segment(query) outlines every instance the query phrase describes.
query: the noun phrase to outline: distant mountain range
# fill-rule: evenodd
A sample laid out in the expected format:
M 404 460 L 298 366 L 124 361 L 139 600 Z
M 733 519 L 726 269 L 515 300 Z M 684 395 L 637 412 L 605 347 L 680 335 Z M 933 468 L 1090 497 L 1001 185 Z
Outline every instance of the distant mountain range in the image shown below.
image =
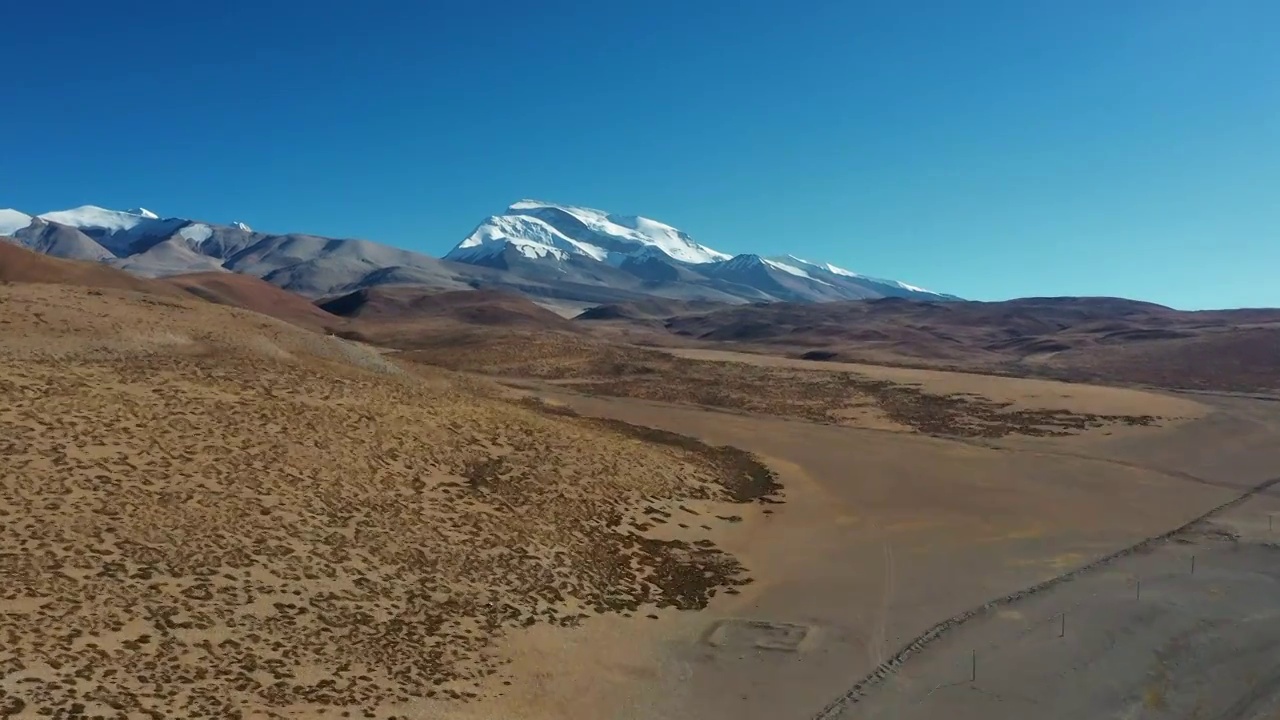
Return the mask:
M 15 210 L 0 210 L 0 235 L 32 250 L 62 258 L 102 262 L 148 278 L 200 272 L 235 272 L 259 277 L 285 289 L 311 297 L 329 297 L 379 285 L 414 284 L 446 289 L 507 289 L 538 297 L 588 304 L 633 301 L 651 297 L 733 303 L 786 301 L 811 302 L 892 297 L 940 300 L 959 299 L 897 281 L 872 278 L 827 264 L 787 256 L 731 255 L 703 246 L 676 228 L 648 218 L 616 215 L 586 208 L 525 200 L 486 220 L 442 259 L 364 240 L 327 238 L 304 234 L 262 234 L 239 222 L 220 224 L 182 218 L 164 218 L 144 208 L 119 211 L 90 206 L 32 216 Z

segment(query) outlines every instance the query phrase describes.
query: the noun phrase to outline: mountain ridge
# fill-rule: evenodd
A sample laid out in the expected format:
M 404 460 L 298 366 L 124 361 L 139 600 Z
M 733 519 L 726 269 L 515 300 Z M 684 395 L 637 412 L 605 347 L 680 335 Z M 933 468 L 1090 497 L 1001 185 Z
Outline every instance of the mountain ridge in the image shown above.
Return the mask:
M 507 289 L 528 295 L 594 303 L 627 302 L 652 297 L 733 304 L 776 301 L 815 302 L 895 296 L 945 300 L 956 298 L 897 281 L 879 280 L 823 263 L 812 263 L 789 256 L 731 255 L 698 243 L 688 234 L 668 224 L 638 215 L 623 215 L 584 207 L 523 199 L 483 221 L 442 259 L 363 239 L 321 237 L 309 234 L 256 232 L 240 220 L 225 224 L 161 215 L 141 207 L 121 211 L 90 205 L 32 215 L 15 210 L 0 210 L 0 233 L 26 248 L 61 258 L 101 262 L 145 278 L 205 272 L 231 272 L 255 276 L 285 289 L 316 299 L 386 284 L 416 284 L 444 290 Z

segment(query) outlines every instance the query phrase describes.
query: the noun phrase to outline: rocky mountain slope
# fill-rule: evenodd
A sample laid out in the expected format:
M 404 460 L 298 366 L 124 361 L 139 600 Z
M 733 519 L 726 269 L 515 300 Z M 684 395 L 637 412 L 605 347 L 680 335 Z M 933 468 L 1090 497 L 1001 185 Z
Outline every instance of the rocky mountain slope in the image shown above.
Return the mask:
M 86 206 L 34 216 L 15 210 L 0 210 L 0 234 L 28 249 L 60 258 L 101 262 L 145 278 L 204 272 L 232 272 L 261 278 L 277 286 L 310 297 L 328 297 L 382 285 L 421 285 L 441 290 L 506 289 L 533 297 L 588 303 L 634 302 L 654 298 L 730 303 L 787 301 L 810 302 L 885 297 L 944 299 L 949 297 L 904 283 L 870 278 L 824 263 L 812 263 L 792 257 L 733 256 L 701 245 L 679 229 L 645 217 L 617 215 L 585 208 L 526 200 L 513 204 L 504 214 L 490 217 L 442 259 L 361 239 L 336 239 L 296 233 L 277 234 L 258 232 L 241 222 L 219 224 L 183 218 L 165 218 L 142 207 L 123 211 Z
M 428 256 L 364 240 L 334 239 L 302 234 L 274 234 L 255 232 L 242 222 L 223 225 L 180 218 L 161 218 L 146 209 L 116 211 L 90 206 L 32 216 L 6 210 L 0 217 L 0 232 L 29 249 L 62 258 L 103 262 L 142 277 L 159 277 L 200 272 L 232 272 L 259 277 L 285 289 L 313 297 L 384 283 L 418 283 L 440 288 L 466 289 L 475 273 Z

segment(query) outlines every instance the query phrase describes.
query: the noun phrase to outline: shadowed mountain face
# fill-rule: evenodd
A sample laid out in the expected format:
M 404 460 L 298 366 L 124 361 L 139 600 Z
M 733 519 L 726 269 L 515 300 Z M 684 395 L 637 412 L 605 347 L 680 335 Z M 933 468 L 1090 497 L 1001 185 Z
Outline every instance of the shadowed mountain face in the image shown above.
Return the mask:
M 33 251 L 59 258 L 105 262 L 115 257 L 110 252 L 90 237 L 75 228 L 45 221 L 39 218 L 32 218 L 30 224 L 13 232 L 12 236 L 18 245 Z
M 451 342 L 463 335 L 528 331 L 559 334 L 581 334 L 584 329 L 572 321 L 538 305 L 526 298 L 512 293 L 489 290 L 459 291 L 436 291 L 418 286 L 380 286 L 360 290 L 320 302 L 319 308 L 351 323 L 348 328 L 339 332 L 346 337 L 384 346 L 404 349 Z
M 320 308 L 334 315 L 359 320 L 366 323 L 404 323 L 430 319 L 451 320 L 478 325 L 523 326 L 578 331 L 572 322 L 517 295 L 489 290 L 463 291 L 434 291 L 417 286 L 383 286 L 361 290 L 318 303 Z

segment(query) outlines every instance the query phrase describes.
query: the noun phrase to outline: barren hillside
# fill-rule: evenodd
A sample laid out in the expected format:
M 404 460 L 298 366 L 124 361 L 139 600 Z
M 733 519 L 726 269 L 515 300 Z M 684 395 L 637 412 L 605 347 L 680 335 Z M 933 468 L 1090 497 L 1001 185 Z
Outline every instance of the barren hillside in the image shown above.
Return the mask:
M 571 321 L 518 295 L 491 290 L 450 291 L 442 292 L 419 286 L 389 286 L 365 289 L 321 302 L 318 307 L 337 316 L 351 320 L 352 324 L 345 336 L 388 347 L 407 349 L 437 346 L 459 335 L 538 331 L 578 334 L 583 330 Z
M 731 505 L 764 499 L 776 490 L 768 473 L 747 455 L 614 423 L 571 417 L 504 401 L 495 387 L 423 369 L 407 372 L 374 350 L 242 311 L 189 298 L 39 284 L 0 285 L 0 548 L 1 710 L 24 717 L 77 707 L 82 716 L 269 717 L 336 715 L 447 717 L 467 698 L 500 692 L 504 675 L 522 670 L 495 643 L 521 627 L 574 625 L 597 614 L 655 615 L 704 606 L 712 595 L 749 581 L 747 569 L 712 543 Z M 704 508 L 703 519 L 674 536 L 664 527 L 679 506 Z
M 0 283 L 42 283 L 128 290 L 164 295 L 179 295 L 176 289 L 154 281 L 137 277 L 97 262 L 67 260 L 41 254 L 23 248 L 0 239 Z
M 640 318 L 631 321 L 637 331 L 647 331 L 656 343 L 670 344 L 672 338 L 707 347 L 717 346 L 819 360 L 897 364 L 1077 380 L 1218 390 L 1249 391 L 1280 388 L 1280 364 L 1274 361 L 1280 330 L 1280 310 L 1260 309 L 1184 312 L 1153 304 L 1112 298 L 1031 298 L 995 303 L 959 302 L 925 302 L 890 298 L 868 301 L 813 304 L 782 303 L 735 306 L 699 313 L 685 313 L 664 319 L 658 332 L 652 319 Z M 605 325 L 607 331 L 617 334 L 617 320 Z
M 224 272 L 210 272 L 168 277 L 161 280 L 204 300 L 220 304 L 249 310 L 281 319 L 299 326 L 318 331 L 326 331 L 341 328 L 347 324 L 344 319 L 324 311 L 307 298 L 285 290 L 253 276 Z

